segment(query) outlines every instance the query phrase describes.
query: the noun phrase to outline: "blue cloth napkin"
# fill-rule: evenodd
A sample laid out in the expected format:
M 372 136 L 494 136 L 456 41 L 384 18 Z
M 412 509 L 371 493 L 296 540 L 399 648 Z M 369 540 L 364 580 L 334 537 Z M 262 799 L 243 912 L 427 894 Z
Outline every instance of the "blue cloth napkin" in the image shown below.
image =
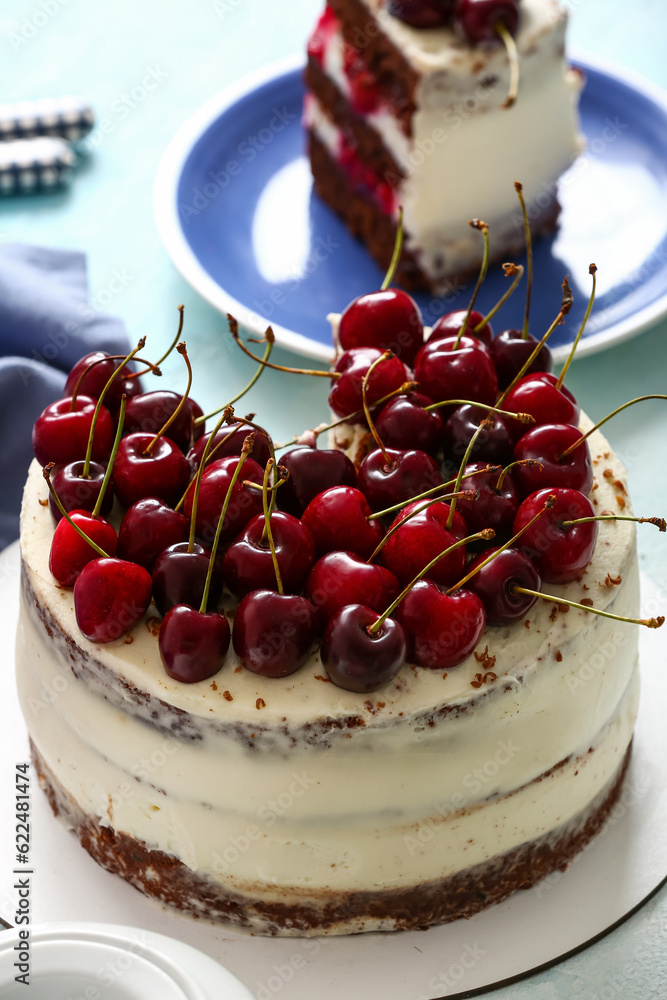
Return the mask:
M 117 318 L 97 312 L 90 306 L 85 256 L 81 253 L 14 243 L 0 244 L 0 550 L 18 536 L 18 518 L 23 486 L 32 456 L 31 436 L 33 423 L 44 407 L 62 395 L 67 373 L 80 357 L 93 350 L 105 350 L 112 354 L 127 353 L 129 342 L 123 322 Z

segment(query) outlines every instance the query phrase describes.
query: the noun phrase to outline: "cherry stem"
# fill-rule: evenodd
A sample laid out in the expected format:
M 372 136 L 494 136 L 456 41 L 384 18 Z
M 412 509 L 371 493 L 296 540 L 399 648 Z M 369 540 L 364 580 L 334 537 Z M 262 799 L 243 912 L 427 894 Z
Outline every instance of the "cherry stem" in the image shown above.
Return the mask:
M 473 501 L 479 499 L 479 493 L 475 490 L 463 490 L 456 494 L 448 493 L 433 497 L 412 511 L 390 528 L 367 560 L 368 564 L 372 563 L 379 554 L 386 543 L 393 534 L 415 516 L 436 503 L 452 499 L 455 495 Z M 399 509 L 407 504 L 395 506 L 377 514 L 369 516 L 367 521 Z M 422 497 L 416 497 L 408 503 L 414 503 Z M 442 489 L 444 484 L 437 488 Z
M 209 559 L 209 564 L 199 611 L 204 614 L 207 606 L 214 565 L 222 529 L 233 490 L 245 460 L 251 452 L 254 444 L 254 434 L 251 433 L 244 441 L 240 456 L 232 477 L 223 503 L 218 521 Z
M 43 469 L 43 476 L 47 483 L 48 488 L 62 516 L 67 520 L 70 525 L 101 557 L 109 558 L 108 554 L 99 546 L 78 526 L 77 526 L 63 506 L 50 480 L 50 474 L 56 463 L 48 463 Z
M 512 263 L 506 263 L 502 265 L 506 277 L 514 277 L 514 281 L 496 304 L 473 329 L 473 334 L 478 332 L 492 319 L 514 292 L 520 282 L 524 272 L 524 267 L 521 265 L 516 265 Z
M 144 450 L 143 455 L 149 455 L 157 442 L 162 437 L 177 418 L 187 403 L 192 383 L 192 367 L 187 352 L 185 341 L 177 345 L 176 351 L 183 356 L 187 368 L 188 376 L 186 389 L 177 407 L 159 431 Z
M 497 405 L 501 404 L 519 381 L 524 375 L 550 337 L 557 326 L 563 324 L 565 317 L 570 311 L 572 307 L 573 301 L 572 293 L 569 285 L 568 276 L 566 275 L 562 283 L 563 295 L 560 311 L 555 319 L 542 338 L 536 345 L 522 367 L 508 386 L 501 395 L 497 401 Z
M 91 516 L 95 518 L 99 517 L 102 505 L 112 473 L 113 467 L 116 457 L 122 436 L 127 402 L 127 395 L 122 393 L 117 429 L 112 449 L 105 472 L 100 490 L 95 504 Z
M 455 585 L 447 590 L 445 594 L 449 594 L 459 589 L 479 572 L 483 568 L 495 559 L 501 553 L 510 547 L 548 510 L 552 509 L 555 504 L 556 498 L 552 493 L 545 502 L 543 508 L 508 541 L 503 545 L 497 549 L 475 568 L 469 572 Z
M 530 227 L 525 200 L 523 194 L 523 185 L 517 181 L 514 186 L 518 196 L 521 208 L 523 219 L 525 236 L 527 263 L 527 285 L 526 300 L 522 333 L 522 338 L 527 340 L 529 329 L 529 319 L 532 293 L 533 275 L 533 262 L 532 239 Z
M 598 515 L 571 520 L 561 521 L 560 526 L 570 526 L 598 521 L 631 521 L 639 524 L 646 523 L 650 523 L 658 527 L 659 531 L 663 532 L 667 531 L 667 523 L 664 518 L 656 517 L 638 517 L 626 515 Z
M 196 418 L 194 422 L 196 427 L 203 424 L 209 419 L 216 416 L 226 408 L 226 406 L 230 406 L 237 402 L 250 390 L 257 381 L 263 372 L 267 362 L 273 349 L 274 343 L 274 339 L 267 339 L 267 344 L 265 350 L 264 357 L 261 361 L 254 375 L 245 387 L 224 406 L 218 408 L 205 415 Z
M 283 595 L 284 591 L 283 584 L 274 543 L 271 526 L 271 511 L 268 500 L 268 481 L 275 464 L 274 459 L 270 458 L 267 462 L 264 473 L 264 477 L 262 487 L 262 500 L 265 522 L 265 533 L 269 546 L 273 563 L 277 586 L 279 595 Z M 277 484 L 272 488 L 275 490 Z
M 509 588 L 513 594 L 522 593 L 526 595 L 538 597 L 551 602 L 568 606 L 581 611 L 588 612 L 616 621 L 640 625 L 655 629 L 661 627 L 666 619 L 662 615 L 657 618 L 640 619 L 625 617 L 567 600 L 563 598 L 545 594 L 541 592 L 529 589 L 513 583 Z
M 494 26 L 506 49 L 510 67 L 510 83 L 508 93 L 502 106 L 504 109 L 508 109 L 515 103 L 518 93 L 519 84 L 520 64 L 518 49 L 514 38 L 504 22 L 498 21 Z
M 492 412 L 509 417 L 523 423 L 530 424 L 535 423 L 535 419 L 531 414 L 520 412 L 513 412 L 498 407 L 480 403 L 479 401 L 463 400 L 444 400 L 446 401 L 437 402 L 424 407 L 425 412 L 430 412 L 444 406 L 453 405 L 469 405 L 488 412 Z
M 138 343 L 135 349 L 128 354 L 123 361 L 114 371 L 103 388 L 98 398 L 95 408 L 92 420 L 88 439 L 84 465 L 82 472 L 82 478 L 89 478 L 90 462 L 91 462 L 95 428 L 98 418 L 100 410 L 107 392 L 117 377 L 124 366 L 144 347 L 146 338 L 142 337 Z
M 398 214 L 397 229 L 392 257 L 380 290 L 385 291 L 390 285 L 394 278 L 400 259 L 403 242 L 403 209 L 400 205 Z
M 398 596 L 371 626 L 367 628 L 368 635 L 376 635 L 383 623 L 399 605 L 411 589 L 443 558 L 455 550 L 469 543 L 482 539 L 489 541 L 495 537 L 495 530 L 488 528 L 459 540 L 440 553 L 429 562 L 401 592 Z
M 455 483 L 455 493 L 460 490 L 466 464 L 467 464 L 476 441 L 482 431 L 492 425 L 488 419 L 484 417 L 470 439 L 459 468 Z M 451 531 L 457 500 L 454 496 L 449 512 L 446 524 L 446 529 Z
M 589 272 L 592 276 L 592 289 L 587 308 L 581 325 L 570 352 L 565 362 L 562 370 L 557 380 L 555 388 L 561 390 L 565 376 L 574 358 L 577 347 L 585 329 L 592 310 L 596 292 L 596 276 L 597 268 L 594 263 L 589 266 Z
M 488 271 L 489 257 L 489 227 L 484 221 L 477 219 L 469 220 L 469 226 L 481 231 L 484 239 L 484 248 L 482 261 L 479 274 L 463 322 L 460 327 L 454 344 L 452 350 L 458 349 L 460 342 L 468 323 L 473 307 Z
M 667 395 L 663 394 L 650 394 L 641 396 L 627 402 L 614 410 L 595 424 L 578 439 L 561 453 L 557 457 L 558 460 L 562 460 L 578 447 L 593 433 L 605 424 L 609 420 L 619 413 L 638 402 L 653 399 L 658 399 L 667 400 Z
M 175 336 L 167 350 L 156 363 L 157 366 L 161 365 L 169 356 L 177 346 L 180 340 L 184 322 L 184 305 L 178 305 L 179 319 L 178 328 Z
M 367 392 L 369 380 L 372 373 L 377 366 L 384 361 L 395 357 L 392 351 L 387 350 L 379 358 L 375 359 L 368 369 L 362 380 L 362 397 L 363 411 L 373 438 L 376 444 L 381 451 L 387 465 L 392 465 L 384 445 L 380 438 L 371 415 L 367 399 Z
M 510 471 L 512 469 L 518 466 L 535 467 L 539 467 L 542 471 L 543 465 L 538 459 L 523 459 L 511 463 L 502 470 L 495 487 L 495 491 L 499 491 L 502 487 L 505 478 Z
M 246 355 L 250 357 L 259 364 L 271 369 L 290 373 L 316 376 L 336 379 L 340 377 L 340 372 L 311 369 L 304 369 L 288 367 L 265 361 L 254 354 L 247 347 L 241 340 L 239 334 L 238 322 L 229 312 L 227 316 L 230 332 L 236 343 Z M 266 339 L 274 338 L 272 327 L 268 327 L 266 333 Z
M 213 448 L 212 443 L 216 435 L 228 416 L 233 416 L 234 412 L 232 407 L 228 406 L 225 410 L 219 421 L 209 435 L 205 445 L 197 472 L 190 480 L 184 493 L 174 509 L 178 512 L 184 504 L 193 482 L 197 479 L 198 480 L 193 501 L 193 515 L 195 514 L 198 501 L 198 495 L 199 483 L 205 466 L 208 460 L 215 452 L 220 447 L 236 432 L 232 429 L 227 436 Z M 192 543 L 194 543 L 194 535 L 191 524 L 191 535 Z
M 77 398 L 80 391 L 83 380 L 94 368 L 101 364 L 111 360 L 124 360 L 127 356 L 119 355 L 108 355 L 97 360 L 88 365 L 81 374 L 78 379 L 71 397 L 70 412 L 74 411 Z M 135 357 L 135 360 L 140 362 L 149 366 L 145 371 L 149 371 L 160 377 L 162 373 L 158 366 L 153 364 L 146 359 Z M 124 378 L 132 378 L 144 373 L 131 373 Z M 119 368 L 121 371 L 124 365 L 120 365 Z

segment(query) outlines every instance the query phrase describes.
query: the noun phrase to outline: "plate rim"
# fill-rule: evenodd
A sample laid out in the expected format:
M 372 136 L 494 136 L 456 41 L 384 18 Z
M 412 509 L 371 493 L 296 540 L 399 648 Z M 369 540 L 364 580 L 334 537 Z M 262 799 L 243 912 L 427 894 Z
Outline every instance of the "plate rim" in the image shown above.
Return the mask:
M 184 165 L 197 141 L 230 108 L 266 84 L 305 68 L 305 58 L 301 52 L 281 58 L 243 76 L 214 94 L 183 122 L 166 147 L 158 167 L 153 188 L 153 211 L 155 224 L 164 247 L 174 266 L 195 292 L 222 314 L 232 313 L 245 329 L 262 336 L 268 325 L 266 318 L 257 314 L 209 275 L 188 243 L 178 214 L 176 194 Z M 582 339 L 577 349 L 577 359 L 622 343 L 642 333 L 667 315 L 667 287 L 662 294 L 632 315 Z M 568 62 L 595 71 L 623 84 L 658 107 L 667 117 L 667 90 L 647 79 L 643 75 L 608 58 L 590 53 L 584 49 L 574 48 L 568 51 Z M 287 350 L 324 363 L 330 363 L 335 349 L 277 323 L 271 323 L 277 345 Z M 565 361 L 572 344 L 553 348 L 555 362 Z

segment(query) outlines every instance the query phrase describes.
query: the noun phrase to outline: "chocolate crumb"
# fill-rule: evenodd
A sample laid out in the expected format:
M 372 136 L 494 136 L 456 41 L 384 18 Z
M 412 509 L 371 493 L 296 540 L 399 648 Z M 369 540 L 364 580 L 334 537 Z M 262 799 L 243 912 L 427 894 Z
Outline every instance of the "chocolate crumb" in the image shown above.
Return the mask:
M 38 501 L 41 506 L 46 507 L 48 506 L 48 499 L 44 499 L 44 500 L 41 499 Z
M 525 619 L 524 622 L 524 626 L 526 629 L 530 629 L 530 621 L 529 619 Z
M 603 471 L 603 475 L 605 479 L 609 480 L 613 480 L 615 475 L 612 469 L 608 468 Z
M 210 686 L 213 691 L 217 691 L 217 685 L 215 681 L 213 681 Z
M 584 598 L 581 600 L 581 604 L 587 607 L 592 607 L 594 603 L 592 599 L 590 598 Z
M 223 692 L 223 696 L 227 701 L 231 701 L 233 700 L 233 696 L 231 694 L 227 689 Z
M 598 585 L 602 588 L 609 588 L 620 585 L 622 581 L 622 578 L 620 574 L 614 578 L 608 573 L 604 581 Z
M 148 630 L 154 637 L 158 637 L 160 630 L 161 622 L 159 618 L 153 616 L 148 618 L 145 623 Z
M 590 589 L 587 584 L 582 584 L 582 590 L 587 591 Z
M 131 644 L 134 642 L 134 638 L 131 634 L 127 634 L 124 640 L 124 644 Z
M 377 702 L 376 704 L 376 708 L 379 709 L 380 709 L 384 708 L 386 703 L 384 702 Z
M 314 679 L 324 682 L 331 682 L 330 678 L 326 677 L 322 675 L 314 675 Z
M 562 662 L 563 657 L 561 651 L 557 650 L 554 655 L 555 660 L 558 662 Z
M 567 614 L 570 610 L 568 605 L 564 604 L 558 604 L 557 608 L 559 612 L 563 614 Z
M 259 710 L 265 707 L 266 707 L 266 703 L 262 697 L 256 699 L 256 708 Z
M 616 498 L 616 502 L 618 506 L 621 510 L 625 509 L 626 505 L 626 501 L 622 495 L 617 495 Z
M 555 622 L 556 619 L 558 614 L 558 608 L 554 605 L 550 613 L 549 617 L 552 622 Z
M 238 673 L 242 671 L 242 667 L 243 666 L 239 665 L 235 668 L 234 673 Z
M 487 670 L 491 670 L 496 662 L 496 657 L 489 654 L 488 645 L 487 645 L 483 653 L 474 652 L 474 656 L 478 663 L 479 663 Z

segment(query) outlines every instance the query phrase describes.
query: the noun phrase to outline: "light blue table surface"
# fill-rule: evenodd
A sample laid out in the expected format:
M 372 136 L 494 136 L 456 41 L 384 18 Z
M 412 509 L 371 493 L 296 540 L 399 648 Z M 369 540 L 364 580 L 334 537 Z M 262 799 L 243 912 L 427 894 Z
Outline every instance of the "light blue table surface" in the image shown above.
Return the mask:
M 152 184 L 163 150 L 178 127 L 211 94 L 244 74 L 285 55 L 301 51 L 322 0 L 119 0 L 3 0 L 0 10 L 0 92 L 4 101 L 77 92 L 91 101 L 106 131 L 94 133 L 94 153 L 79 171 L 69 193 L 0 202 L 0 240 L 17 240 L 84 250 L 88 255 L 94 305 L 123 316 L 133 340 L 147 334 L 153 357 L 173 335 L 177 304 L 186 303 L 186 337 L 195 369 L 194 395 L 205 409 L 219 405 L 250 378 L 254 364 L 228 348 L 226 324 L 176 273 L 158 239 L 152 211 Z M 493 993 L 500 1000 L 591 1000 L 667 998 L 667 892 L 665 888 L 625 924 L 589 950 L 533 978 Z M 667 1 L 659 0 L 567 0 L 572 14 L 570 44 L 620 62 L 667 87 Z M 590 415 L 597 419 L 620 402 L 644 393 L 667 390 L 667 323 L 663 322 L 634 340 L 574 364 L 567 382 Z M 608 425 L 608 436 L 628 466 L 635 508 L 643 514 L 667 514 L 667 409 L 659 402 L 636 406 Z M 280 441 L 328 416 L 325 395 L 320 379 L 290 379 L 269 371 L 243 407 L 269 419 L 274 436 Z M 667 588 L 667 543 L 648 529 L 640 534 L 641 567 L 660 585 Z M 163 382 L 178 389 L 185 380 L 175 361 L 168 365 Z M 277 350 L 273 358 L 287 364 L 294 357 Z

